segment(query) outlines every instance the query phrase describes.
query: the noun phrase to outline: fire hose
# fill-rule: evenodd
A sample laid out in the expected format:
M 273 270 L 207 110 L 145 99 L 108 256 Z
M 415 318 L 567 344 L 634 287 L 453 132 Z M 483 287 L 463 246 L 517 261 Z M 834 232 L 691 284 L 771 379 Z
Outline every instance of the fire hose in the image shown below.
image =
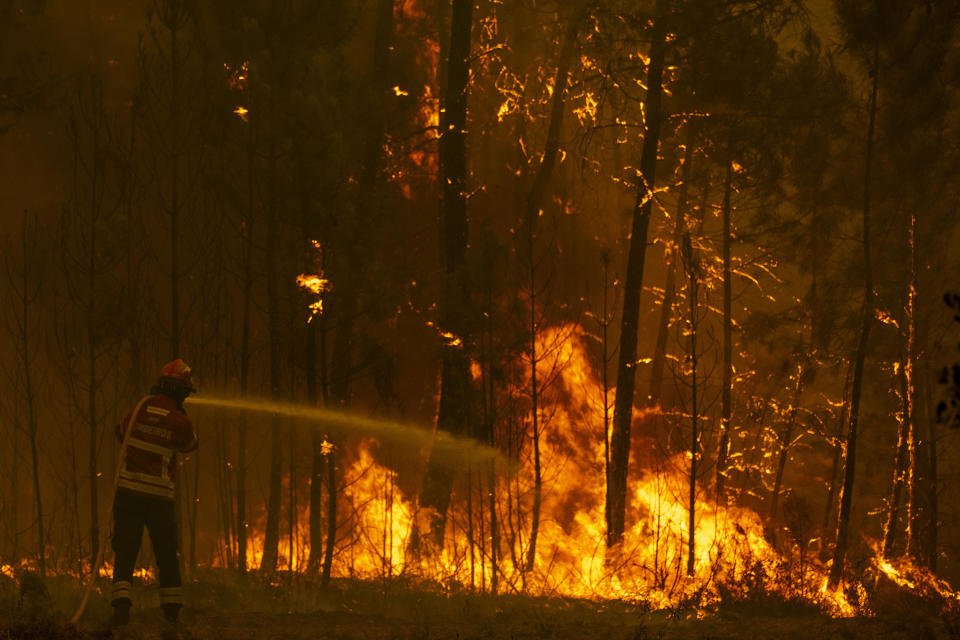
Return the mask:
M 112 513 L 117 490 L 119 485 L 120 474 L 124 465 L 125 455 L 133 425 L 143 405 L 152 397 L 148 395 L 141 399 L 126 422 L 124 433 L 119 450 L 112 490 L 109 514 L 108 532 L 112 529 L 113 519 Z M 76 624 L 85 610 L 97 579 L 104 554 L 106 540 L 108 536 L 112 536 L 112 532 L 101 537 L 88 582 L 86 586 L 82 600 L 76 612 L 70 620 L 70 624 Z

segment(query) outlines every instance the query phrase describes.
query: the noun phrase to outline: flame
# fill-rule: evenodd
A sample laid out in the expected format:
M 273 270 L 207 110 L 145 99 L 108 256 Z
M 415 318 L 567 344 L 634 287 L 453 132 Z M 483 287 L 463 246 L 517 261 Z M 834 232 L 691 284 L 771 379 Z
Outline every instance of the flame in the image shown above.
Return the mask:
M 330 289 L 329 281 L 320 275 L 315 275 L 301 274 L 296 277 L 296 282 L 299 287 L 308 291 L 317 296 L 317 299 L 307 306 L 311 312 L 308 318 L 308 323 L 312 321 L 315 316 L 323 312 L 323 301 L 322 294 Z M 315 248 L 319 247 L 319 243 L 312 241 Z
M 605 404 L 614 392 L 599 385 L 587 333 L 579 325 L 568 324 L 539 332 L 537 350 L 543 370 L 539 399 L 539 457 L 542 473 L 541 514 L 533 569 L 528 568 L 535 483 L 530 431 L 518 434 L 526 441 L 496 462 L 493 502 L 499 524 L 497 590 L 594 599 L 623 599 L 656 608 L 671 608 L 693 603 L 701 616 L 727 597 L 742 598 L 771 593 L 815 603 L 836 616 L 862 615 L 875 595 L 863 581 L 834 590 L 827 589 L 827 568 L 812 554 L 798 565 L 794 547 L 775 548 L 769 541 L 763 519 L 751 509 L 725 504 L 710 493 L 710 486 L 700 487 L 695 500 L 694 573 L 687 576 L 690 459 L 686 453 L 660 457 L 635 453 L 629 485 L 627 526 L 622 543 L 610 551 L 605 547 Z M 415 530 L 425 531 L 431 514 L 401 489 L 397 470 L 387 463 L 391 452 L 368 436 L 340 447 L 343 471 L 338 499 L 337 546 L 332 571 L 335 577 L 378 579 L 396 576 L 421 577 L 446 585 L 462 585 L 485 591 L 492 590 L 489 468 L 465 462 L 447 517 L 446 543 L 443 548 L 412 552 L 410 542 Z M 877 552 L 871 574 L 899 588 L 957 606 L 960 598 L 944 581 L 906 559 L 885 559 Z M 281 523 L 277 568 L 304 573 L 310 553 L 309 503 L 302 499 L 295 509 L 292 540 L 288 523 Z M 522 358 L 516 362 L 515 425 L 531 425 L 528 363 Z M 260 505 L 248 522 L 247 566 L 258 567 L 263 553 L 266 506 Z M 298 284 L 319 295 L 328 283 L 319 276 L 302 275 Z M 35 565 L 27 558 L 18 565 L 0 564 L 0 575 L 13 577 Z M 658 405 L 635 413 L 635 419 L 670 419 Z M 472 360 L 471 374 L 482 379 L 484 368 Z M 772 407 L 777 415 L 792 410 L 786 403 Z M 140 572 L 145 580 L 156 580 L 150 566 Z M 98 572 L 108 578 L 113 570 L 107 561 Z M 335 445 L 325 440 L 321 452 L 329 455 Z M 77 577 L 90 567 L 78 562 Z
M 659 608 L 695 601 L 702 609 L 716 605 L 725 594 L 745 597 L 756 591 L 777 592 L 819 603 L 838 616 L 860 614 L 842 591 L 828 592 L 824 587 L 827 569 L 811 558 L 801 572 L 794 560 L 785 559 L 766 539 L 762 518 L 750 509 L 722 505 L 701 489 L 695 504 L 695 573 L 686 576 L 689 458 L 681 452 L 631 477 L 627 528 L 622 545 L 610 551 L 605 548 L 603 412 L 604 396 L 587 351 L 584 330 L 575 324 L 540 332 L 538 353 L 551 353 L 559 375 L 541 393 L 540 456 L 543 471 L 542 508 L 534 568 L 527 572 L 523 560 L 529 551 L 530 511 L 534 491 L 532 457 L 528 447 L 522 448 L 516 468 L 499 468 L 495 501 L 501 529 L 498 573 L 500 590 L 522 590 L 536 594 L 638 601 Z M 449 511 L 445 548 L 411 558 L 408 544 L 416 523 L 428 515 L 397 486 L 397 473 L 378 462 L 375 440 L 362 440 L 345 474 L 341 510 L 351 534 L 349 547 L 336 558 L 333 575 L 367 578 L 402 575 L 424 577 L 444 584 L 455 583 L 490 590 L 490 531 L 478 534 L 490 488 L 478 485 L 479 469 L 473 475 L 472 511 L 467 510 L 467 487 L 460 486 Z M 255 566 L 262 549 L 262 535 L 250 546 L 251 566 Z M 289 558 L 289 541 L 281 541 L 280 558 Z M 302 510 L 296 530 L 306 532 L 306 513 Z M 788 575 L 792 591 L 783 586 Z M 662 414 L 657 406 L 650 415 Z
M 244 122 L 249 122 L 248 118 L 249 110 L 242 106 L 237 106 L 233 111 L 233 113 L 239 116 Z
M 443 338 L 446 345 L 451 347 L 458 348 L 462 346 L 463 342 L 461 337 L 457 336 L 451 332 L 443 330 L 432 321 L 427 321 L 426 325 L 435 329 L 440 337 Z

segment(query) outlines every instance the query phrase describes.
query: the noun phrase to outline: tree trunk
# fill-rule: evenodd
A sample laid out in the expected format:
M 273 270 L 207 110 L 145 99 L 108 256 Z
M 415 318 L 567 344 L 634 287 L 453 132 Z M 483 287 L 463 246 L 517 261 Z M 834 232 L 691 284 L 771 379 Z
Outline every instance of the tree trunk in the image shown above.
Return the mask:
M 278 402 L 281 398 L 281 363 L 283 359 L 281 344 L 280 304 L 278 286 L 278 260 L 277 249 L 279 224 L 276 197 L 277 182 L 276 153 L 275 145 L 271 142 L 268 154 L 267 194 L 267 234 L 266 267 L 271 399 Z M 283 451 L 283 419 L 277 414 L 271 414 L 270 420 L 271 436 L 271 450 L 267 513 L 264 538 L 264 549 L 260 567 L 260 572 L 272 572 L 276 570 L 278 557 Z
M 609 356 L 608 330 L 610 319 L 608 308 L 609 272 L 610 262 L 609 252 L 604 250 L 601 257 L 603 270 L 603 282 L 601 314 L 601 374 L 603 413 L 604 462 L 604 477 L 606 486 L 611 485 L 610 430 L 609 377 L 608 373 L 610 354 Z
M 41 577 L 45 575 L 46 568 L 45 551 L 44 518 L 37 443 L 37 435 L 38 431 L 32 361 L 30 350 L 30 309 L 37 293 L 31 294 L 29 273 L 31 260 L 28 237 L 31 232 L 27 215 L 23 219 L 23 244 L 24 262 L 22 276 L 22 282 L 20 342 L 24 378 L 23 382 L 27 413 L 27 424 L 31 453 L 33 486 L 37 521 L 37 549 L 38 567 Z M 35 291 L 39 293 L 39 283 L 34 283 Z
M 834 446 L 834 451 L 823 518 L 821 526 L 823 539 L 825 545 L 828 537 L 827 529 L 828 529 L 835 501 L 837 486 L 837 479 L 843 446 L 840 442 L 846 425 L 847 411 L 841 411 L 836 434 L 836 442 Z M 848 365 L 844 383 L 841 407 L 846 407 L 847 403 L 852 367 Z
M 91 568 L 95 564 L 100 544 L 98 476 L 97 470 L 99 443 L 99 422 L 97 412 L 97 404 L 96 345 L 94 316 L 95 302 L 94 288 L 95 284 L 95 272 L 96 240 L 95 225 L 92 225 L 90 237 L 90 260 L 88 280 L 88 291 L 87 348 L 89 357 L 88 368 L 88 407 L 88 475 L 90 487 L 91 547 Z
M 243 226 L 244 263 L 241 349 L 240 354 L 240 394 L 243 399 L 247 398 L 249 376 L 250 354 L 250 321 L 252 297 L 253 253 L 253 229 L 255 157 L 254 138 L 252 124 L 248 124 L 247 216 Z M 243 576 L 247 571 L 246 474 L 247 467 L 246 450 L 247 421 L 246 412 L 240 412 L 238 419 L 237 490 L 237 544 L 238 566 Z
M 911 277 L 907 308 L 908 366 L 903 369 L 909 375 L 907 389 L 911 408 L 910 471 L 908 475 L 910 490 L 910 503 L 907 518 L 907 553 L 915 563 L 935 571 L 937 559 L 938 496 L 937 491 L 937 457 L 936 424 L 930 418 L 928 388 L 926 382 L 925 370 L 918 371 L 919 352 L 927 342 L 926 332 L 915 314 L 916 300 L 918 295 L 920 260 L 918 221 L 915 215 L 911 219 L 910 239 L 911 257 Z
M 353 322 L 355 297 L 349 293 L 341 296 L 337 326 L 330 368 L 335 374 L 330 383 L 330 395 L 334 406 L 339 409 L 344 409 L 350 404 L 350 394 L 352 363 Z M 326 456 L 328 493 L 327 534 L 322 572 L 322 585 L 328 585 L 331 575 L 333 554 L 336 541 L 337 525 L 337 499 L 338 495 L 336 465 L 338 447 L 334 445 Z M 339 439 L 335 439 L 334 443 L 339 444 Z
M 551 100 L 551 112 L 542 160 L 527 198 L 525 222 L 529 256 L 531 393 L 534 460 L 534 489 L 531 519 L 531 529 L 525 566 L 525 571 L 532 571 L 535 563 L 542 497 L 542 475 L 540 451 L 539 391 L 537 377 L 537 358 L 536 343 L 539 327 L 536 308 L 537 276 L 535 251 L 536 223 L 542 211 L 543 203 L 559 150 L 564 108 L 564 98 L 572 59 L 577 48 L 577 37 L 581 16 L 579 12 L 571 16 L 564 34 L 554 82 L 554 88 Z
M 492 373 L 493 363 L 493 266 L 488 253 L 485 258 L 486 277 L 484 339 L 481 343 L 483 405 L 483 420 L 485 441 L 493 449 L 496 445 L 495 431 L 496 417 L 496 397 Z M 499 567 L 499 526 L 497 512 L 497 480 L 495 459 L 490 459 L 487 471 L 487 490 L 490 538 L 490 587 L 493 594 L 498 593 Z
M 722 252 L 723 268 L 723 348 L 720 439 L 717 452 L 716 471 L 716 492 L 718 501 L 722 502 L 726 473 L 731 425 L 732 403 L 732 291 L 731 268 L 731 221 L 732 159 L 728 157 L 727 162 L 722 210 L 723 224 Z
M 843 575 L 845 554 L 847 550 L 849 523 L 855 474 L 857 433 L 864 366 L 874 312 L 872 267 L 870 251 L 870 191 L 875 122 L 877 109 L 879 58 L 879 40 L 875 46 L 872 74 L 873 80 L 866 150 L 864 182 L 862 238 L 864 257 L 864 297 L 859 340 L 855 359 L 851 397 L 849 425 L 847 438 L 844 477 L 833 560 L 827 586 L 835 589 Z
M 292 428 L 288 428 L 289 448 L 290 453 L 289 462 L 288 507 L 288 568 L 291 578 L 295 570 L 296 550 L 295 542 L 296 538 L 297 512 L 296 483 L 296 431 Z
M 939 517 L 938 498 L 937 441 L 936 422 L 930 419 L 929 405 L 926 400 L 927 396 L 925 392 L 921 395 L 920 391 L 927 388 L 925 381 L 922 377 L 918 388 L 918 398 L 924 399 L 922 424 L 926 426 L 926 432 L 929 439 L 928 449 L 929 461 L 928 466 L 929 478 L 926 486 L 927 494 L 928 515 L 926 525 L 926 549 L 927 553 L 925 557 L 926 565 L 931 572 L 936 573 L 938 557 L 938 531 Z M 916 407 L 917 398 L 913 403 Z
M 612 547 L 621 541 L 625 526 L 626 490 L 636 368 L 640 295 L 642 287 L 648 230 L 653 201 L 659 132 L 662 118 L 661 110 L 662 76 L 666 43 L 666 31 L 663 21 L 666 0 L 657 0 L 652 37 L 650 61 L 647 78 L 646 129 L 641 158 L 641 175 L 633 218 L 625 285 L 613 429 L 611 440 L 611 483 L 607 486 L 606 499 L 607 548 Z
M 179 242 L 178 158 L 179 118 L 178 92 L 179 84 L 179 65 L 177 39 L 180 19 L 176 8 L 170 10 L 174 14 L 168 24 L 170 41 L 171 87 L 169 111 L 170 119 L 169 129 L 171 174 L 170 191 L 170 247 L 171 323 L 171 360 L 180 357 L 180 347 Z
M 309 502 L 309 550 L 307 574 L 312 576 L 318 573 L 322 564 L 323 548 L 322 508 L 323 494 L 323 478 L 326 460 L 323 444 L 326 439 L 320 426 L 311 429 L 311 440 L 312 460 Z M 309 406 L 314 407 L 318 404 L 316 355 L 317 347 L 317 334 L 320 333 L 321 353 L 321 378 L 323 405 L 326 409 L 328 400 L 325 377 L 326 369 L 325 360 L 326 322 L 322 313 L 319 318 L 315 318 L 307 330 L 307 397 Z
M 693 577 L 695 570 L 696 549 L 695 544 L 695 526 L 696 488 L 699 432 L 698 427 L 699 416 L 697 371 L 698 365 L 697 342 L 698 320 L 697 322 L 698 290 L 700 269 L 695 251 L 692 246 L 689 234 L 684 235 L 684 251 L 686 259 L 689 282 L 689 312 L 691 379 L 691 430 L 688 514 L 688 542 L 687 575 Z
M 467 165 L 465 134 L 473 4 L 472 0 L 452 0 L 452 10 L 447 80 L 440 118 L 439 163 L 439 179 L 441 187 L 441 217 L 444 227 L 445 284 L 440 303 L 440 328 L 455 337 L 444 348 L 441 369 L 441 383 L 437 430 L 459 436 L 469 434 L 469 392 L 471 381 L 468 359 L 464 351 L 469 342 L 467 331 L 467 302 L 469 298 L 465 270 L 467 239 L 466 171 Z M 420 500 L 421 507 L 432 511 L 430 533 L 435 546 L 442 547 L 447 512 L 452 490 L 455 463 L 434 447 L 430 454 Z
M 796 373 L 797 377 L 787 423 L 779 435 L 780 447 L 775 475 L 774 487 L 771 495 L 769 517 L 772 521 L 776 517 L 781 487 L 795 428 L 799 401 L 802 391 L 802 381 L 805 374 L 802 363 Z
M 898 438 L 896 459 L 890 494 L 886 507 L 886 514 L 883 531 L 882 556 L 889 559 L 893 556 L 893 550 L 899 525 L 899 513 L 903 489 L 906 485 L 907 469 L 912 431 L 911 423 L 912 403 L 909 397 L 909 386 L 906 370 L 908 366 L 907 361 L 910 357 L 905 355 L 900 375 L 901 389 L 903 397 L 903 414 L 898 425 Z M 908 345 L 907 352 L 911 351 Z

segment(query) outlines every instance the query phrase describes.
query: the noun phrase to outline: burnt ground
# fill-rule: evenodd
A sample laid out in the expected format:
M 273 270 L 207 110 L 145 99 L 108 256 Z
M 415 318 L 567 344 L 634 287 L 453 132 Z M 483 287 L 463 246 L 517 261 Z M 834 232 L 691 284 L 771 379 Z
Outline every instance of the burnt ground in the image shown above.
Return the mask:
M 831 618 L 810 605 L 766 597 L 728 603 L 708 612 L 685 607 L 670 611 L 651 611 L 632 603 L 505 595 L 497 597 L 459 592 L 443 592 L 435 587 L 396 579 L 383 582 L 337 581 L 326 589 L 305 581 L 270 582 L 250 577 L 244 584 L 224 573 L 205 575 L 187 588 L 190 607 L 184 610 L 182 628 L 176 632 L 163 623 L 154 586 L 138 587 L 131 625 L 117 633 L 105 629 L 111 610 L 103 596 L 95 596 L 81 622 L 75 628 L 66 622 L 79 599 L 79 591 L 72 579 L 46 579 L 47 594 L 21 593 L 11 580 L 0 584 L 0 640 L 22 638 L 159 640 L 176 637 L 204 639 L 455 640 L 497 640 L 609 638 L 619 640 L 823 639 L 862 640 L 960 640 L 960 618 L 919 611 L 889 611 L 886 615 L 840 619 Z

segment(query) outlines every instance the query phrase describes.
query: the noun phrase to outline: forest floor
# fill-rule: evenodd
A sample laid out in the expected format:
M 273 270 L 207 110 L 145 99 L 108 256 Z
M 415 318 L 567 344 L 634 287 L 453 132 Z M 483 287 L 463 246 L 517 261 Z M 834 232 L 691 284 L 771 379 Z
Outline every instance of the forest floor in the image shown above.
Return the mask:
M 835 639 L 842 640 L 960 640 L 960 619 L 920 613 L 838 619 L 829 617 L 810 605 L 768 597 L 726 604 L 710 612 L 685 609 L 652 612 L 632 603 L 505 595 L 497 597 L 460 592 L 451 593 L 397 579 L 379 582 L 336 581 L 327 589 L 302 581 L 272 583 L 251 578 L 242 584 L 224 572 L 210 572 L 186 588 L 189 607 L 183 611 L 181 628 L 173 630 L 162 620 L 155 586 L 135 587 L 132 622 L 121 631 L 110 632 L 105 626 L 112 610 L 102 596 L 93 597 L 83 618 L 76 627 L 66 623 L 81 595 L 76 581 L 58 578 L 46 579 L 46 593 L 22 593 L 12 580 L 0 581 L 0 638 L 83 640 L 102 639 L 146 640 L 176 638 L 218 639 L 441 640 L 497 640 L 609 638 L 619 640 Z

